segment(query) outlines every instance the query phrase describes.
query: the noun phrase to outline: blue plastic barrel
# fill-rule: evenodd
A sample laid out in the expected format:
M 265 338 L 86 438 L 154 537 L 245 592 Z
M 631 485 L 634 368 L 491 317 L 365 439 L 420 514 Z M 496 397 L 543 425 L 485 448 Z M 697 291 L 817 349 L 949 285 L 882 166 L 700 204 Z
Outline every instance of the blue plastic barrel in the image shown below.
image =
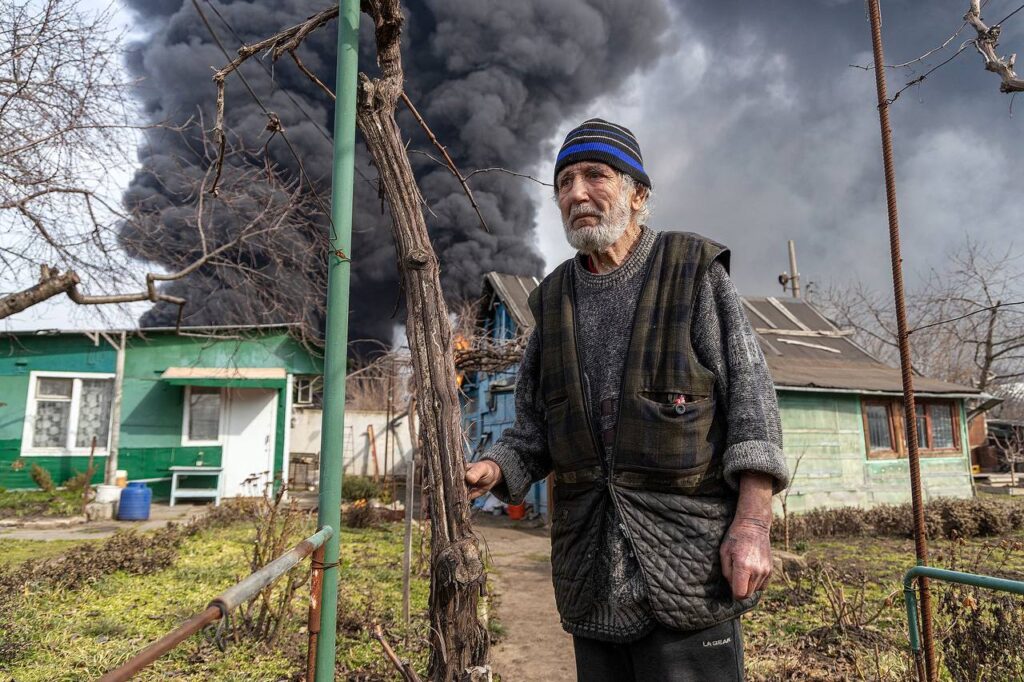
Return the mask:
M 150 509 L 152 497 L 152 490 L 143 482 L 132 482 L 122 490 L 118 507 L 118 520 L 148 520 L 150 515 Z

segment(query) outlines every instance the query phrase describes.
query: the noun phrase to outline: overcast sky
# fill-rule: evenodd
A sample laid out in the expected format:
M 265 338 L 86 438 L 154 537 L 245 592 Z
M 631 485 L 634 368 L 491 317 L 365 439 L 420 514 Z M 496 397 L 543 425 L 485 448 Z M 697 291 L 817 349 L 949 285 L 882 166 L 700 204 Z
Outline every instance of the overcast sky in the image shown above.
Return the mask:
M 660 59 L 613 94 L 566 113 L 562 126 L 552 131 L 546 158 L 551 159 L 565 133 L 585 118 L 596 115 L 630 127 L 638 137 L 655 190 L 653 227 L 697 231 L 728 245 L 733 250 L 733 275 L 743 295 L 780 294 L 776 276 L 787 268 L 786 239 L 796 240 L 802 278 L 820 286 L 859 280 L 884 288 L 890 286 L 887 226 L 873 73 L 849 65 L 871 63 L 871 45 L 865 5 L 861 0 L 776 0 L 768 2 L 666 0 L 672 17 Z M 990 246 L 1002 248 L 1020 240 L 1020 219 L 1016 213 L 1022 166 L 1020 142 L 1024 97 L 1015 116 L 1010 115 L 1010 96 L 999 93 L 997 76 L 984 70 L 980 57 L 972 48 L 907 92 L 891 107 L 905 264 L 912 287 L 916 274 L 941 265 L 947 252 L 961 244 L 967 234 Z M 887 62 L 905 62 L 937 46 L 960 26 L 967 0 L 883 1 Z M 549 270 L 569 254 L 549 188 L 537 187 L 533 194 L 540 210 L 535 243 Z M 58 306 L 13 320 L 12 327 L 89 326 L 97 320 L 62 300 Z M 890 93 L 954 52 L 970 32 L 969 26 L 946 50 L 912 69 L 888 70 Z M 1024 11 L 1007 21 L 999 53 L 1024 52 Z M 1017 2 L 990 0 L 983 14 L 992 23 L 1017 7 Z M 549 180 L 553 163 L 546 162 L 528 171 Z M 84 6 L 105 6 L 104 0 L 85 0 Z M 131 15 L 122 12 L 121 20 L 130 27 Z
M 871 63 L 870 30 L 862 0 L 777 0 L 757 3 L 722 0 L 714 2 L 673 2 L 672 39 L 676 49 L 616 96 L 608 97 L 585 112 L 623 123 L 638 135 L 655 192 L 652 226 L 697 231 L 733 248 L 732 272 L 742 294 L 753 295 L 781 293 L 776 276 L 788 268 L 786 240 L 796 239 L 801 275 L 819 284 L 857 280 L 891 287 L 885 200 L 873 73 L 848 66 Z M 1020 240 L 1021 129 L 1024 99 L 1018 101 L 1020 115 L 1010 117 L 1010 96 L 998 92 L 998 76 L 985 71 L 980 57 L 972 48 L 901 96 L 891 108 L 904 258 L 908 278 L 942 264 L 947 250 L 957 247 L 968 233 L 993 247 Z M 882 0 L 887 63 L 903 63 L 939 45 L 961 25 L 966 0 L 922 2 Z M 537 199 L 549 203 L 538 233 L 549 267 L 567 255 L 558 218 L 544 190 Z M 888 70 L 889 94 L 952 53 L 970 34 L 969 28 L 923 68 Z M 1000 53 L 1024 52 L 1024 16 L 1021 12 L 1005 24 Z M 1020 3 L 991 0 L 983 16 L 996 22 Z M 559 141 L 575 121 L 568 121 L 551 142 Z M 537 169 L 546 178 L 552 165 Z

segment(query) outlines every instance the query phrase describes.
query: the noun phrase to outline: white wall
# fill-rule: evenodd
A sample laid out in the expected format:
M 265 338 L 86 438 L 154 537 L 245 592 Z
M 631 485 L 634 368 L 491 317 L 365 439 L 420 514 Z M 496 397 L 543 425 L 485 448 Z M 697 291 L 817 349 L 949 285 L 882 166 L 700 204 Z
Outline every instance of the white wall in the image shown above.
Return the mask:
M 397 470 L 398 475 L 405 476 L 408 457 L 412 455 L 407 417 L 395 423 L 389 435 L 385 437 L 385 426 L 387 422 L 387 413 L 383 411 L 360 411 L 350 410 L 345 413 L 344 444 L 344 475 L 374 476 L 374 463 L 367 429 L 372 424 L 375 436 L 378 468 L 379 475 L 385 474 L 385 444 L 387 440 L 387 473 Z M 318 409 L 297 408 L 293 411 L 290 455 L 318 455 L 320 448 L 322 411 Z

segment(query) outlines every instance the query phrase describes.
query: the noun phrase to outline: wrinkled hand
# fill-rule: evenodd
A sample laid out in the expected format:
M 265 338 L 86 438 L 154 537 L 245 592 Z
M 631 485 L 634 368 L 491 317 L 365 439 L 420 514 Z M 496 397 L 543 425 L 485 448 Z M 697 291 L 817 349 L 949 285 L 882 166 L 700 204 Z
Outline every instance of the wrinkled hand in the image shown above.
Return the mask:
M 770 545 L 770 525 L 758 519 L 737 517 L 731 525 L 720 548 L 720 554 L 723 576 L 729 582 L 734 599 L 743 599 L 762 589 L 767 583 L 771 573 L 772 565 Z
M 497 463 L 491 460 L 483 460 L 472 464 L 466 469 L 465 478 L 469 494 L 469 499 L 473 500 L 488 492 L 502 481 L 502 472 Z

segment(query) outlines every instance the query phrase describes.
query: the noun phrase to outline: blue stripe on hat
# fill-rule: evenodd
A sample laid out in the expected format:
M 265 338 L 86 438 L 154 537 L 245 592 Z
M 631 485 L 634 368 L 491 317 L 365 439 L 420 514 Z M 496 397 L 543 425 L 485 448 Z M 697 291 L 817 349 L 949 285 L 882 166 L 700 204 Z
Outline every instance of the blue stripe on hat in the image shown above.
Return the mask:
M 609 130 L 590 128 L 578 128 L 572 131 L 566 139 L 566 142 L 580 136 L 584 133 L 592 132 L 619 138 L 625 141 L 632 151 L 639 152 L 639 146 L 635 138 L 629 138 L 622 134 Z M 632 149 L 634 146 L 637 149 Z
M 591 152 L 596 151 L 608 153 L 625 162 L 642 173 L 646 174 L 642 166 L 632 157 L 624 153 L 617 148 L 611 145 L 603 143 L 585 143 L 563 148 L 556 160 L 556 164 L 568 155 L 581 152 Z

